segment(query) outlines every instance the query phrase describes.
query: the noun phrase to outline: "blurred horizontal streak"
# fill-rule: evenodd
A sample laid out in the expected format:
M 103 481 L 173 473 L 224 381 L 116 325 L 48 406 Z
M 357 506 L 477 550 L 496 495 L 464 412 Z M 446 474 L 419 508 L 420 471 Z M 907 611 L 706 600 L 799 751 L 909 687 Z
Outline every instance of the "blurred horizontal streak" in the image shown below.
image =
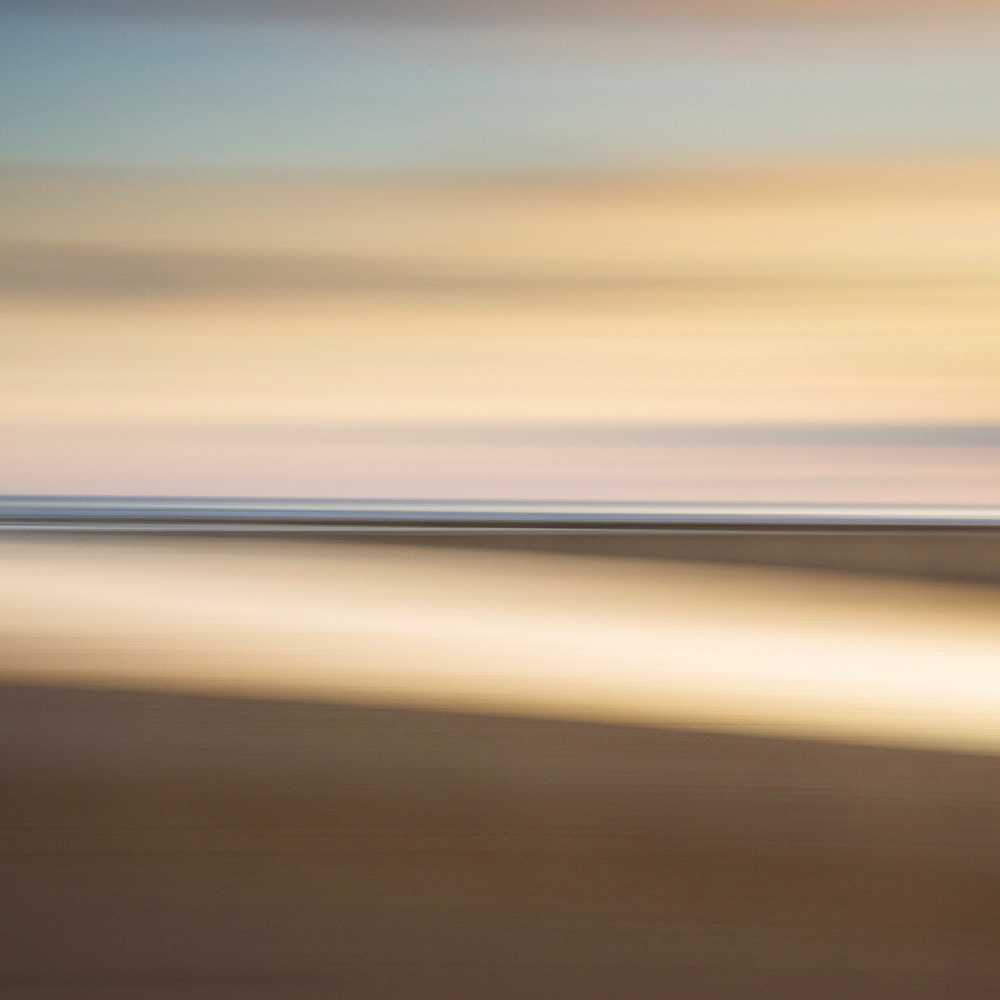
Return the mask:
M 825 424 L 699 425 L 529 422 L 505 424 L 418 423 L 366 426 L 238 420 L 120 423 L 113 420 L 66 422 L 57 418 L 7 426 L 4 436 L 3 490 L 10 494 L 290 497 L 464 498 L 473 503 L 500 497 L 527 502 L 541 498 L 563 503 L 582 499 L 612 502 L 862 504 L 989 505 L 1000 495 L 1000 431 L 992 424 Z
M 988 502 L 996 497 L 997 461 L 959 449 L 934 427 L 996 426 L 1000 415 L 1000 293 L 995 277 L 1000 220 L 996 158 L 955 158 L 595 176 L 345 176 L 326 173 L 4 168 L 1 323 L 0 412 L 8 453 L 0 487 L 8 492 L 602 497 L 616 499 Z M 689 438 L 672 451 L 649 449 L 646 427 L 844 426 L 845 451 L 834 456 L 803 431 L 800 450 L 743 449 L 738 431 L 714 451 Z M 864 452 L 868 426 L 933 428 L 911 451 Z
M 508 528 L 570 528 L 614 530 L 635 527 L 682 529 L 707 525 L 734 531 L 758 528 L 825 530 L 844 528 L 851 530 L 969 528 L 1000 529 L 1000 506 L 888 505 L 696 504 L 530 501 L 356 500 L 249 498 L 0 496 L 0 528 L 31 525 L 40 529 L 90 526 L 112 530 L 175 524 L 210 529 L 246 525 L 260 531 L 296 525 L 319 528 L 363 527 L 368 530 L 432 527 L 501 530 Z
M 834 274 L 754 273 L 754 264 L 730 272 L 694 267 L 645 268 L 639 263 L 629 274 L 595 269 L 587 260 L 551 269 L 519 267 L 515 261 L 497 261 L 492 268 L 470 262 L 326 256 L 305 256 L 163 250 L 141 248 L 99 249 L 62 246 L 0 244 L 0 295 L 53 298 L 102 297 L 127 300 L 179 296 L 274 295 L 317 292 L 456 293 L 502 296 L 605 295 L 610 292 L 669 293 L 674 296 L 703 296 L 707 294 L 825 296 L 840 294 L 901 296 L 910 293 L 981 297 L 994 291 L 990 275 L 955 276 L 922 274 L 896 277 L 878 273 Z
M 7 497 L 0 497 L 0 534 L 56 534 L 293 537 L 340 542 L 548 553 L 788 567 L 995 584 L 1000 582 L 1000 507 L 854 505 L 589 503 L 581 502 L 338 501 L 309 499 L 80 497 Z
M 422 173 L 418 171 L 248 170 L 0 165 L 0 178 L 9 195 L 0 218 L 7 253 L 34 254 L 39 269 L 50 251 L 52 279 L 77 251 L 80 266 L 116 261 L 169 265 L 174 252 L 178 261 L 236 263 L 300 261 L 308 270 L 323 260 L 363 263 L 376 275 L 405 264 L 418 273 L 510 274 L 530 280 L 551 275 L 619 277 L 627 283 L 649 277 L 767 277 L 833 280 L 846 275 L 865 282 L 991 278 L 998 238 L 987 222 L 1000 217 L 997 155 L 907 156 L 764 163 L 759 165 L 564 171 Z
M 0 546 L 0 642 L 6 650 L 2 675 L 10 680 L 192 690 L 444 707 L 570 718 L 590 718 L 841 739 L 856 742 L 1000 751 L 1000 699 L 996 670 L 1000 649 L 996 588 L 879 580 L 798 571 L 540 554 L 460 551 L 283 540 L 7 536 Z

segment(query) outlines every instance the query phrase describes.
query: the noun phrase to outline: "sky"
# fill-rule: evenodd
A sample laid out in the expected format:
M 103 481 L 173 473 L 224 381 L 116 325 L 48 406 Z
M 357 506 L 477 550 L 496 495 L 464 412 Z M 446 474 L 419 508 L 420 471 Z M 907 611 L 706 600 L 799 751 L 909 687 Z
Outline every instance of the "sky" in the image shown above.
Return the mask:
M 4 53 L 0 65 L 0 161 L 23 163 L 354 171 L 501 171 L 627 169 L 706 161 L 736 162 L 953 151 L 993 152 L 1000 144 L 1000 24 L 989 14 L 862 22 L 776 19 L 743 23 L 727 20 L 601 20 L 574 18 L 504 22 L 167 17 L 155 18 L 97 10 L 86 14 L 50 5 L 37 14 L 16 5 L 0 14 Z
M 393 18 L 387 1 L 319 16 L 307 0 L 277 8 L 257 0 L 143 6 L 132 0 L 42 0 L 0 7 L 0 422 L 4 446 L 0 489 L 8 492 L 523 497 L 739 501 L 992 503 L 998 494 L 1000 182 L 1000 16 L 981 10 L 859 13 L 818 16 L 817 5 L 714 4 L 712 16 L 634 16 L 640 8 L 545 0 L 545 18 L 518 4 L 490 17 L 471 0 L 421 0 Z M 869 442 L 871 427 L 904 428 L 902 436 Z M 694 438 L 658 437 L 670 428 L 694 428 Z M 707 441 L 701 427 L 730 429 Z

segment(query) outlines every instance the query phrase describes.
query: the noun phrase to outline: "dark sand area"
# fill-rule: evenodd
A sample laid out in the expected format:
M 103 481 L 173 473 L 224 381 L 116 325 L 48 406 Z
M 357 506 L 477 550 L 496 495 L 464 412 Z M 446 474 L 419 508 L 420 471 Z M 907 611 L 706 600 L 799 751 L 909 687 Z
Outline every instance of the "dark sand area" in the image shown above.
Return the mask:
M 992 998 L 1000 994 L 1000 759 L 987 755 L 882 748 L 649 727 L 244 698 L 7 684 L 0 689 L 0 997 L 37 998 L 553 998 L 606 1000 L 641 997 Z

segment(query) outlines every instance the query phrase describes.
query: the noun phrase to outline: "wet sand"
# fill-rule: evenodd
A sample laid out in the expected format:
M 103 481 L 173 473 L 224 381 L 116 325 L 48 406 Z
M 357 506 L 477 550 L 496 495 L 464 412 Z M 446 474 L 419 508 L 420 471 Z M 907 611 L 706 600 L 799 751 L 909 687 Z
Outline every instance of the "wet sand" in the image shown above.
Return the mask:
M 993 998 L 1000 987 L 1000 951 L 994 930 L 1000 906 L 1000 761 L 991 756 L 897 750 L 667 729 L 332 704 L 7 684 L 0 691 L 2 762 L 0 996 L 23 998 L 446 998 L 527 996 L 579 1000 L 645 997 Z
M 1000 652 L 994 587 L 550 554 L 471 552 L 292 541 L 27 539 L 3 542 L 0 565 L 0 998 L 445 998 L 609 1000 L 639 997 L 993 998 L 1000 989 L 1000 783 L 994 679 Z
M 210 693 L 333 700 L 667 725 L 993 752 L 1000 750 L 1000 627 L 994 586 L 876 578 L 809 571 L 545 553 L 485 551 L 295 540 L 95 537 L 7 539 L 0 547 L 0 639 L 9 653 L 1 676 L 20 682 L 77 683 Z

